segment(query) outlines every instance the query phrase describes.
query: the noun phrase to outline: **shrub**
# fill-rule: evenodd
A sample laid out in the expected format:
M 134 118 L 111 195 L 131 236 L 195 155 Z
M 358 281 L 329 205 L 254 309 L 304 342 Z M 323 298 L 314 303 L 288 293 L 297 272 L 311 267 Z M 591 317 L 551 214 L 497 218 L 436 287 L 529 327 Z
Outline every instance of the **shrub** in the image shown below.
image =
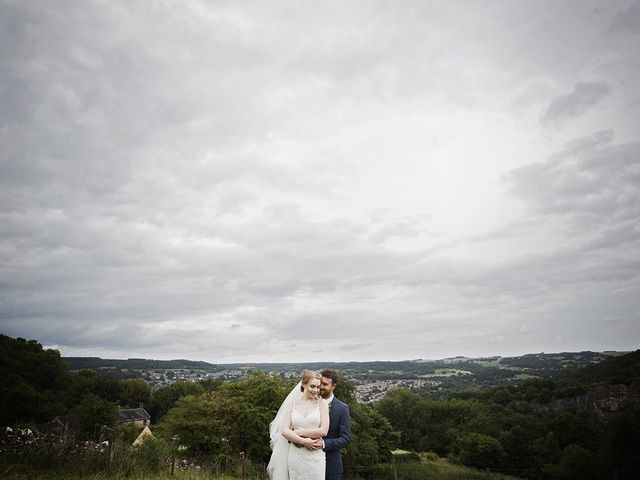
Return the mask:
M 470 433 L 457 438 L 455 449 L 457 453 L 456 457 L 459 462 L 465 465 L 480 468 L 497 469 L 502 466 L 506 457 L 505 451 L 498 440 L 489 436 L 477 433 Z
M 393 459 L 394 463 L 404 463 L 421 462 L 421 457 L 418 453 L 410 451 L 403 451 L 399 452 L 393 452 Z

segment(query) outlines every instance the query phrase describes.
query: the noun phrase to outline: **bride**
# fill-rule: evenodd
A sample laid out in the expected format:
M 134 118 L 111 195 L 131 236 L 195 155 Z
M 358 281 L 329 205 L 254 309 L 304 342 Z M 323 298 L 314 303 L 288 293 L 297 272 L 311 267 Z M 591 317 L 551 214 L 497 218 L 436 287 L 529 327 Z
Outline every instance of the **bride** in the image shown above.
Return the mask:
M 270 425 L 270 431 L 272 454 L 267 469 L 269 476 L 272 480 L 325 480 L 325 454 L 315 441 L 327 434 L 329 423 L 329 409 L 327 401 L 320 397 L 321 376 L 318 372 L 307 371 L 282 404 L 275 418 Z

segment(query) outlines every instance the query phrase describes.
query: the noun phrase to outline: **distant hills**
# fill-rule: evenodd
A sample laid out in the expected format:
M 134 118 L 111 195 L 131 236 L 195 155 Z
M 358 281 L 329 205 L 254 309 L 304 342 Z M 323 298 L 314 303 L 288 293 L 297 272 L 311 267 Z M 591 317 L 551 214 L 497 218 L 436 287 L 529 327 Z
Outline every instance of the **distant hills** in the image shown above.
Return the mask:
M 142 370 L 165 369 L 193 369 L 209 371 L 215 371 L 220 368 L 216 365 L 201 361 L 194 361 L 182 359 L 170 360 L 157 360 L 136 358 L 122 359 L 104 359 L 97 357 L 62 357 L 69 367 L 70 370 L 76 370 L 123 369 Z
M 155 389 L 177 380 L 198 381 L 208 378 L 218 378 L 231 381 L 241 379 L 250 369 L 277 373 L 286 377 L 296 377 L 305 369 L 335 368 L 354 384 L 358 398 L 367 403 L 381 398 L 391 389 L 401 387 L 439 399 L 454 397 L 489 399 L 498 404 L 519 403 L 535 410 L 574 410 L 593 413 L 603 417 L 625 405 L 635 409 L 640 403 L 640 349 L 633 352 L 595 352 L 591 351 L 529 354 L 512 357 L 484 357 L 480 358 L 458 357 L 435 360 L 379 361 L 365 362 L 255 363 L 216 364 L 181 359 L 165 361 L 134 358 L 125 360 L 102 359 L 94 357 L 68 357 L 63 359 L 72 371 L 87 369 L 115 378 L 143 378 Z
M 443 392 L 497 386 L 506 382 L 532 378 L 563 377 L 572 383 L 590 383 L 599 378 L 610 377 L 614 372 L 627 378 L 637 376 L 638 363 L 634 357 L 640 354 L 640 350 L 630 357 L 623 352 L 595 352 L 591 351 L 529 354 L 512 357 L 483 357 L 479 358 L 457 357 L 438 360 L 376 361 L 364 362 L 239 363 L 219 364 L 181 359 L 171 360 L 158 360 L 135 358 L 125 359 L 103 359 L 96 357 L 62 357 L 71 371 L 94 370 L 102 374 L 122 378 L 124 374 L 129 377 L 142 376 L 154 371 L 180 371 L 199 372 L 207 376 L 223 372 L 231 372 L 225 378 L 239 377 L 246 370 L 259 370 L 284 374 L 292 374 L 308 369 L 334 368 L 356 383 L 410 379 L 424 379 L 437 380 L 437 391 Z M 433 383 L 427 390 L 435 390 Z
M 202 361 L 195 361 L 183 359 L 167 360 L 160 360 L 136 358 L 122 359 L 104 359 L 97 357 L 62 357 L 71 370 L 94 369 L 141 369 L 145 370 L 162 369 L 194 369 L 214 372 L 229 369 L 254 369 L 266 371 L 297 370 L 331 368 L 347 371 L 357 371 L 368 370 L 380 372 L 399 372 L 432 373 L 432 369 L 454 364 L 458 367 L 469 365 L 515 370 L 555 371 L 568 369 L 568 367 L 579 368 L 596 364 L 608 358 L 624 355 L 630 352 L 601 352 L 583 351 L 581 352 L 537 353 L 511 357 L 502 357 L 498 356 L 473 358 L 461 356 L 436 360 L 426 360 L 422 359 L 398 361 L 329 362 L 253 363 L 236 363 L 214 364 Z
M 594 383 L 601 382 L 626 384 L 635 379 L 640 379 L 640 349 L 636 351 L 610 358 L 605 361 L 589 365 L 581 369 L 565 372 L 559 376 L 559 380 L 564 380 L 568 383 Z

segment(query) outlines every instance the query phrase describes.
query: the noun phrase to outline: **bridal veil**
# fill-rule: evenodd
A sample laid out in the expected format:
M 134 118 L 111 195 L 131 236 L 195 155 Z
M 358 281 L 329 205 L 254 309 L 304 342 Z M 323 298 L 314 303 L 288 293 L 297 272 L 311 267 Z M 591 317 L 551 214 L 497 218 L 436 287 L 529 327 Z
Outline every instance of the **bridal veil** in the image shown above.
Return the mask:
M 288 469 L 288 460 L 289 442 L 282 434 L 282 426 L 284 418 L 288 405 L 302 396 L 301 385 L 303 384 L 299 381 L 282 403 L 274 419 L 270 424 L 270 443 L 272 450 L 272 454 L 267 468 L 267 472 L 271 480 L 289 480 Z

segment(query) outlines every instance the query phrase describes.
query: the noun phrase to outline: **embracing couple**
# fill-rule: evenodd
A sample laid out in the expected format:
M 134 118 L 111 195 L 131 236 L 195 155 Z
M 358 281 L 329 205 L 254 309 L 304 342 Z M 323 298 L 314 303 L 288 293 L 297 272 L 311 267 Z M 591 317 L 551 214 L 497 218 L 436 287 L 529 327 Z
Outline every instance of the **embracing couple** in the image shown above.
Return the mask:
M 319 373 L 307 371 L 282 404 L 275 418 L 270 425 L 270 433 L 272 453 L 267 469 L 269 476 L 272 480 L 340 480 L 342 473 L 342 462 L 340 450 L 350 443 L 350 422 L 348 406 L 333 395 L 338 379 L 337 373 L 331 369 L 326 369 Z

